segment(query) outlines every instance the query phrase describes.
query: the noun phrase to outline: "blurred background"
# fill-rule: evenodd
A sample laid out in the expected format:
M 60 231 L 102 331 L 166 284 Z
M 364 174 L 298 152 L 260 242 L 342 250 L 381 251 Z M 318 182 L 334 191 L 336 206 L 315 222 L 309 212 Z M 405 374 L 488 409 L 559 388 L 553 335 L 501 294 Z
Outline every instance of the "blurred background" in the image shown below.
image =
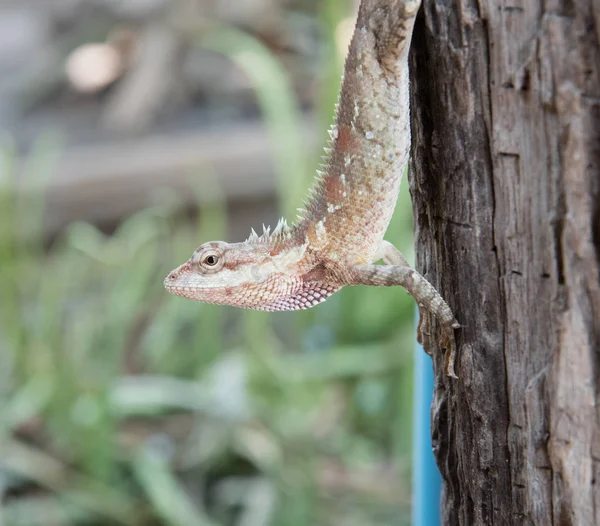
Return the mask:
M 318 167 L 329 127 L 357 4 L 351 0 L 3 0 L 0 11 L 0 525 L 10 525 L 354 526 L 410 524 L 410 462 L 414 304 L 401 289 L 347 288 L 310 311 L 268 314 L 200 304 L 170 296 L 162 287 L 163 277 L 208 239 L 240 240 L 283 216 L 292 222 Z M 412 261 L 411 203 L 404 183 L 398 209 L 387 236 Z

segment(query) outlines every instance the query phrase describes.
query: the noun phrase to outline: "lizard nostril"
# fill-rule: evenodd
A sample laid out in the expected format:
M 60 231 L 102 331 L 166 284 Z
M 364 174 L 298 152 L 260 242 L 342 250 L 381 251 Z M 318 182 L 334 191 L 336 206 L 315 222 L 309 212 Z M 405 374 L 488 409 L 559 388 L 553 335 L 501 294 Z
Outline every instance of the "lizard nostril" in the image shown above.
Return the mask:
M 176 278 L 176 274 L 175 272 L 171 272 L 168 277 L 169 280 L 175 280 Z

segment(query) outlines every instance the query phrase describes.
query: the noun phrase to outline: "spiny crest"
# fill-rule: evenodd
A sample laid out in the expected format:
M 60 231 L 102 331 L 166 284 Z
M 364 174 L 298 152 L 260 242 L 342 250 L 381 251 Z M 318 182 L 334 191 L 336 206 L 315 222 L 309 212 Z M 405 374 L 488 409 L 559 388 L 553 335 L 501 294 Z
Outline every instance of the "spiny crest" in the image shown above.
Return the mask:
M 263 223 L 263 233 L 259 236 L 254 229 L 251 229 L 250 235 L 245 242 L 254 244 L 265 243 L 273 243 L 273 244 L 290 240 L 292 232 L 284 218 L 281 218 L 278 222 L 274 230 L 271 233 L 271 227 L 266 227 Z
M 304 201 L 304 206 L 298 209 L 297 223 L 300 223 L 307 219 L 323 192 L 324 179 L 327 173 L 329 164 L 334 146 L 339 134 L 337 125 L 339 113 L 341 96 L 341 91 L 334 106 L 334 121 L 328 130 L 329 138 L 324 148 L 325 155 L 321 157 L 322 161 L 316 171 L 317 175 L 316 180 L 309 190 Z M 343 86 L 344 76 L 342 73 L 342 84 Z
M 305 205 L 301 208 L 298 207 L 297 222 L 301 222 L 307 218 L 307 216 L 313 208 L 315 203 L 323 193 L 323 183 L 326 176 L 327 175 L 328 165 L 332 150 L 331 146 L 337 137 L 338 134 L 336 125 L 334 123 L 329 130 L 330 139 L 324 148 L 325 154 L 322 158 L 322 161 L 317 168 L 315 181 L 308 191 L 303 203 Z
M 324 181 L 328 170 L 328 165 L 331 149 L 325 146 L 326 155 L 322 157 L 323 161 L 317 168 L 315 181 L 308 191 L 306 197 L 303 202 L 303 207 L 297 209 L 297 224 L 307 219 L 310 215 L 323 192 Z M 336 133 L 330 131 L 330 135 Z

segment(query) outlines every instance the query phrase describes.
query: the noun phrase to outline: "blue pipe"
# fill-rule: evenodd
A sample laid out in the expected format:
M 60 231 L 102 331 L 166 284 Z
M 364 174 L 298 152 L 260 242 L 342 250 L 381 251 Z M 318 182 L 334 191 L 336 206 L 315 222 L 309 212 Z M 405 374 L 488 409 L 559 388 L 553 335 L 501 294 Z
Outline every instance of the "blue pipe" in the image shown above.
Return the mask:
M 417 343 L 415 352 L 414 367 L 414 392 L 412 481 L 413 485 L 412 500 L 412 526 L 440 526 L 440 517 L 441 476 L 434 459 L 431 442 L 430 413 L 434 382 L 433 370 L 430 357 L 425 353 L 421 345 Z

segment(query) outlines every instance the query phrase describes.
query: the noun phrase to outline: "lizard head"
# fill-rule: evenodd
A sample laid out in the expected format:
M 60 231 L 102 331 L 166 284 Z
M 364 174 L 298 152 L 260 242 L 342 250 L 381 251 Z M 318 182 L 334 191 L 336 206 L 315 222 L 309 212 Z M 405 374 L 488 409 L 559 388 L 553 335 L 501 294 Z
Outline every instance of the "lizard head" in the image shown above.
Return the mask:
M 276 281 L 281 280 L 280 273 L 275 273 L 267 244 L 229 243 L 221 241 L 214 241 L 203 244 L 194 252 L 189 260 L 172 271 L 164 280 L 164 285 L 169 293 L 189 299 L 209 303 L 254 308 L 266 300 L 265 295 L 278 285 Z
M 305 245 L 296 245 L 284 237 L 269 237 L 268 230 L 266 235 L 259 237 L 254 234 L 244 243 L 209 242 L 202 245 L 194 252 L 189 260 L 172 271 L 164 280 L 164 287 L 172 294 L 189 299 L 208 303 L 234 306 L 258 310 L 275 311 L 305 309 L 322 302 L 342 286 L 327 282 L 321 270 L 306 262 Z

